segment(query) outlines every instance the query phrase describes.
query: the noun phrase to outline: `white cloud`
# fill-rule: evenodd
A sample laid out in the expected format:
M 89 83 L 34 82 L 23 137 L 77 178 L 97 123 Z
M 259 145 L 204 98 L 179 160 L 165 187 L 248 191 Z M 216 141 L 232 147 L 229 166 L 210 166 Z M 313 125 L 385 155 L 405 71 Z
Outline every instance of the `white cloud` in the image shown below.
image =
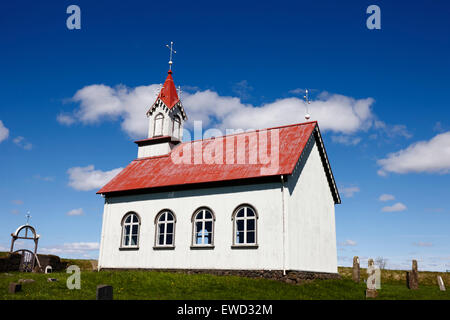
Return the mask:
M 398 212 L 406 210 L 408 208 L 402 203 L 398 202 L 391 206 L 386 206 L 382 208 L 382 211 L 385 212 Z
M 359 187 L 354 186 L 352 187 L 343 187 L 339 188 L 339 192 L 344 195 L 344 196 L 348 198 L 353 197 L 354 194 L 360 191 Z
M 421 241 L 413 243 L 414 246 L 423 247 L 430 247 L 434 245 L 430 242 L 419 242 Z
M 8 138 L 9 134 L 9 129 L 6 128 L 1 120 L 0 121 L 0 143 Z
M 26 150 L 31 150 L 32 148 L 32 144 L 26 141 L 26 140 L 23 136 L 19 136 L 15 138 L 14 137 L 13 141 L 16 145 Z
M 401 136 L 405 138 L 411 138 L 412 134 L 408 131 L 405 125 L 398 125 L 400 124 L 394 125 L 387 124 L 384 122 L 379 120 L 375 120 L 374 122 L 374 126 L 375 128 L 383 131 L 388 137 L 392 138 L 397 136 Z
M 221 129 L 240 129 L 261 128 L 303 122 L 306 104 L 303 100 L 296 97 L 281 99 L 258 106 L 242 103 L 239 97 L 221 96 L 212 90 L 206 90 L 193 93 L 183 93 L 183 104 L 190 120 L 188 126 L 193 124 L 193 120 L 202 120 L 204 129 L 213 123 Z M 59 114 L 58 119 L 61 124 L 72 124 L 74 120 L 86 124 L 90 124 L 107 120 L 120 120 L 122 129 L 134 138 L 146 136 L 148 123 L 145 113 L 155 100 L 155 91 L 160 86 L 155 84 L 147 86 L 141 86 L 134 88 L 128 88 L 122 85 L 111 87 L 104 85 L 93 85 L 87 86 L 77 91 L 71 101 L 79 103 L 79 107 L 71 114 Z M 329 94 L 325 92 L 317 96 L 317 100 L 311 102 L 309 106 L 312 116 L 311 120 L 318 120 L 322 130 L 330 130 L 336 133 L 349 135 L 371 127 L 375 118 L 370 106 L 375 102 L 372 98 L 358 99 L 337 94 Z M 350 143 L 358 143 L 353 137 Z
M 353 240 L 347 239 L 349 240 L 342 241 L 344 242 L 339 242 L 339 245 L 342 246 L 356 246 L 357 244 L 357 242 Z
M 124 168 L 119 168 L 108 171 L 95 170 L 93 165 L 89 165 L 85 167 L 75 167 L 68 169 L 69 179 L 69 185 L 76 190 L 87 191 L 101 188 L 103 186 L 107 183 Z
M 249 85 L 247 80 L 243 80 L 233 85 L 232 91 L 236 94 L 242 99 L 247 99 L 252 96 L 250 94 L 250 93 L 253 89 L 253 87 Z
M 300 88 L 296 88 L 291 90 L 288 92 L 292 94 L 301 95 L 299 94 L 304 95 L 306 93 L 306 89 Z
M 46 176 L 42 176 L 38 174 L 36 175 L 33 176 L 33 177 L 38 180 L 49 182 L 54 181 L 54 177 Z
M 147 121 L 146 113 L 156 98 L 155 93 L 159 88 L 159 84 L 131 88 L 121 85 L 114 87 L 110 87 L 102 84 L 87 86 L 77 91 L 73 97 L 72 101 L 79 103 L 79 107 L 72 114 L 62 113 L 57 116 L 57 121 L 64 125 L 71 125 L 77 121 L 86 124 L 98 123 L 108 119 L 114 121 L 120 119 L 122 128 L 126 132 L 132 137 L 142 137 L 147 133 L 148 119 Z
M 72 243 L 66 243 L 62 245 L 59 245 L 51 247 L 43 247 L 38 251 L 45 254 L 51 254 L 61 256 L 61 255 L 73 257 L 91 257 L 96 255 L 98 251 L 100 246 L 98 242 L 76 242 Z
M 76 216 L 83 215 L 84 213 L 83 209 L 81 208 L 77 208 L 79 209 L 74 209 L 68 212 L 67 213 L 68 216 Z
M 413 172 L 440 173 L 445 174 L 450 172 L 450 131 L 437 135 L 430 140 L 417 142 L 404 149 L 394 153 L 388 154 L 387 158 L 378 160 L 377 162 L 381 167 L 377 174 L 384 176 L 389 172 L 392 172 L 402 174 Z
M 360 139 L 362 138 L 358 137 L 343 135 L 332 135 L 331 138 L 333 142 L 340 143 L 346 145 L 356 145 L 362 140 Z
M 382 194 L 381 196 L 380 194 L 379 201 L 380 201 L 384 202 L 392 200 L 395 200 L 395 196 L 394 196 L 390 194 Z
M 60 113 L 61 114 L 57 115 L 57 121 L 61 124 L 69 126 L 76 122 L 76 120 L 72 115 L 68 114 Z

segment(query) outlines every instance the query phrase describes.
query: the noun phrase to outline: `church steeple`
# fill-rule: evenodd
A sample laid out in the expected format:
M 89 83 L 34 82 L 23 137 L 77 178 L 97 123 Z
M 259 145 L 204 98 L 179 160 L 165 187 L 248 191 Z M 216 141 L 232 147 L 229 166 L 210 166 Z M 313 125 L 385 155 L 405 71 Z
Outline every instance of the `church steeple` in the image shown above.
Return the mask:
M 172 77 L 172 71 L 169 69 L 167 77 L 154 103 L 148 111 L 147 115 L 149 119 L 149 125 L 148 138 L 153 138 L 161 136 L 169 136 L 175 139 L 182 140 L 182 135 L 183 125 L 187 118 Z
M 169 70 L 167 77 L 157 96 L 155 101 L 146 113 L 149 120 L 148 139 L 137 141 L 138 147 L 138 158 L 157 156 L 168 154 L 173 148 L 176 145 L 182 141 L 183 133 L 183 126 L 187 118 L 172 77 L 172 70 Z

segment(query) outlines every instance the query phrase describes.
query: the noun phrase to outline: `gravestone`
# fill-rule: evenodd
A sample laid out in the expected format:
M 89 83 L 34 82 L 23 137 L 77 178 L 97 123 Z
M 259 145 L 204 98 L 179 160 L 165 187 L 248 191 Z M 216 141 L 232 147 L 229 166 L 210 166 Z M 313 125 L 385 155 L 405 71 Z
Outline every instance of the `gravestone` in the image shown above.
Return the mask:
M 113 300 L 113 287 L 108 285 L 98 285 L 97 288 L 97 292 L 96 299 L 99 300 Z
M 22 287 L 22 285 L 17 283 L 10 283 L 9 285 L 8 292 L 12 294 L 14 294 L 21 291 Z
M 34 283 L 35 281 L 36 280 L 30 279 L 19 279 L 18 283 Z
M 359 257 L 355 256 L 353 259 L 353 263 L 352 278 L 354 282 L 359 283 L 360 281 L 360 266 Z
M 406 277 L 407 285 L 408 289 L 415 290 L 417 290 L 419 285 L 418 270 L 417 262 L 418 261 L 414 260 L 412 262 L 412 270 L 407 272 L 406 273 Z
M 437 276 L 438 286 L 439 284 L 440 291 L 446 291 L 445 285 L 441 276 Z

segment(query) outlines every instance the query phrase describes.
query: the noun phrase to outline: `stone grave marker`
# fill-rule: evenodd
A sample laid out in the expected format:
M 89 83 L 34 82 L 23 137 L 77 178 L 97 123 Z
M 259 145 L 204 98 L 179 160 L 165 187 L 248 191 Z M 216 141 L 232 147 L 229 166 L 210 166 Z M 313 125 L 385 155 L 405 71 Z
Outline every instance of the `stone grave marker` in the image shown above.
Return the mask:
M 441 276 L 437 276 L 438 286 L 439 284 L 440 291 L 446 291 L 445 285 Z
M 97 290 L 96 299 L 99 300 L 113 300 L 113 287 L 109 285 L 99 285 L 97 286 Z
M 360 266 L 359 257 L 355 256 L 353 259 L 353 263 L 352 278 L 354 282 L 359 283 L 360 281 Z
M 367 285 L 366 294 L 366 298 L 375 298 L 379 295 L 376 289 L 376 282 L 374 262 L 373 259 L 369 259 L 368 261 L 367 276 L 368 274 Z
M 418 273 L 418 269 L 417 260 L 413 260 L 412 263 L 412 270 L 407 272 L 406 273 L 406 277 L 407 285 L 408 289 L 415 290 L 419 289 L 418 288 L 419 282 Z
M 22 285 L 17 283 L 10 283 L 9 285 L 8 292 L 12 294 L 14 294 L 21 291 L 22 287 Z

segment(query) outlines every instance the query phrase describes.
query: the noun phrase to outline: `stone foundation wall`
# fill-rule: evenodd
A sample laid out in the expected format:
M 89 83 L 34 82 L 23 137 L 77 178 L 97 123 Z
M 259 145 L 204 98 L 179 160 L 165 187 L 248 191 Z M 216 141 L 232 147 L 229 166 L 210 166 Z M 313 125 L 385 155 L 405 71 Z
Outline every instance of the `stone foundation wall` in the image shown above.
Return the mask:
M 53 255 L 49 255 L 37 254 L 42 270 L 39 271 L 44 272 L 47 265 L 49 265 L 52 267 L 52 271 L 54 272 L 61 271 L 65 270 L 67 267 L 67 262 L 61 262 L 60 257 Z
M 0 258 L 0 272 L 17 271 L 19 270 L 20 263 L 21 259 L 21 255 L 16 253 L 14 254 L 8 254 L 7 256 L 1 257 Z
M 125 270 L 142 270 L 151 271 L 168 272 L 190 274 L 209 274 L 222 276 L 227 275 L 239 276 L 251 278 L 263 278 L 272 280 L 276 280 L 292 284 L 296 284 L 317 279 L 325 280 L 330 279 L 341 279 L 340 275 L 337 273 L 325 273 L 321 272 L 299 271 L 290 270 L 286 271 L 286 275 L 283 275 L 283 270 L 229 270 L 207 269 L 144 269 L 140 268 L 132 269 L 102 268 L 101 269 L 102 271 Z
M 67 263 L 63 263 L 58 256 L 37 254 L 39 261 L 41 265 L 41 271 L 38 267 L 36 262 L 35 267 L 35 272 L 44 272 L 46 266 L 51 265 L 53 269 L 53 272 L 57 271 L 61 271 L 67 268 Z M 0 272 L 19 271 L 20 264 L 21 258 L 21 254 L 18 253 L 8 254 L 8 255 L 4 257 L 0 257 Z

